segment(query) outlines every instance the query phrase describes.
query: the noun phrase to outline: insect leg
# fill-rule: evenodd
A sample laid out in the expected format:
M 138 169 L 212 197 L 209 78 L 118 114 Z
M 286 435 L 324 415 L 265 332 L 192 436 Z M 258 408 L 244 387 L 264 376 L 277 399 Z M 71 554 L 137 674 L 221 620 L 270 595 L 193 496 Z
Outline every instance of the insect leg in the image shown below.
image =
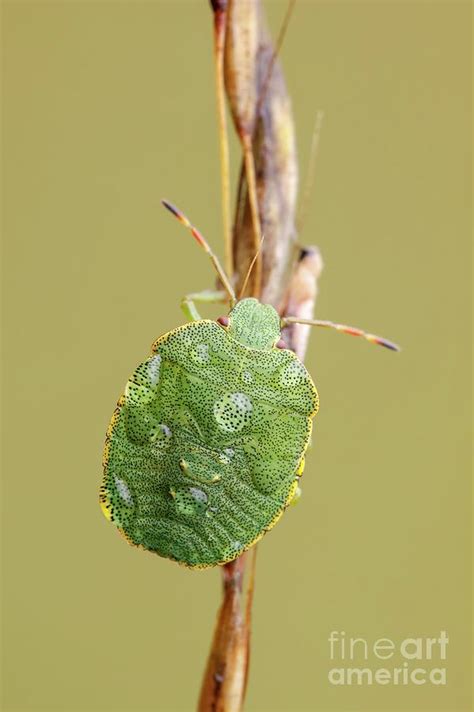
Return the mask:
M 181 308 L 187 319 L 191 321 L 197 321 L 202 319 L 194 302 L 203 303 L 218 303 L 225 302 L 227 299 L 226 292 L 215 290 L 203 290 L 203 291 L 187 295 L 182 299 Z
M 296 504 L 300 501 L 302 494 L 302 490 L 299 484 L 296 488 L 294 493 L 288 504 L 292 506 Z

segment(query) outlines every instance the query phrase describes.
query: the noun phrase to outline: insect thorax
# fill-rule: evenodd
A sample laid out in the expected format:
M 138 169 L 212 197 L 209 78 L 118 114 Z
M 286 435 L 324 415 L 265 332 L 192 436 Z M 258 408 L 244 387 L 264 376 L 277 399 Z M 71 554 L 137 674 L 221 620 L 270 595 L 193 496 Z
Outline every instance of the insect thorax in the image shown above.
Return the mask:
M 269 349 L 280 339 L 280 318 L 275 310 L 272 306 L 260 303 L 256 298 L 246 298 L 239 301 L 231 311 L 229 315 L 229 323 L 228 332 L 235 340 L 244 345 L 256 349 Z

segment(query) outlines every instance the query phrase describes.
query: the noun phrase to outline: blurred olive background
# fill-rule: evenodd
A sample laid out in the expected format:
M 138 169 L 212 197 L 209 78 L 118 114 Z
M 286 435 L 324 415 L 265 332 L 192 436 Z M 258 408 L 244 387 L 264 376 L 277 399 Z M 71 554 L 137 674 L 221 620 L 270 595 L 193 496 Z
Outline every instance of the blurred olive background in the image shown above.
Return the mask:
M 4 56 L 5 355 L 4 466 L 4 710 L 118 711 L 190 710 L 194 707 L 220 596 L 220 571 L 193 572 L 128 546 L 101 514 L 97 503 L 103 440 L 110 415 L 129 373 L 148 353 L 152 339 L 183 321 L 178 302 L 184 293 L 213 285 L 213 275 L 205 256 L 159 205 L 165 195 L 181 206 L 222 254 L 219 182 L 210 11 L 206 2 L 20 1 L 3 2 Z M 336 2 L 298 2 L 282 54 L 295 113 L 301 170 L 304 175 L 316 110 L 325 110 L 316 181 L 302 241 L 320 246 L 325 262 L 317 315 L 359 325 L 401 342 L 400 356 L 324 330 L 313 334 L 307 361 L 320 390 L 321 407 L 305 475 L 303 500 L 260 545 L 248 711 L 257 712 L 323 710 L 469 710 L 469 700 L 469 410 L 470 4 L 466 2 Z M 332 630 L 367 639 L 448 635 L 448 685 L 331 687 L 328 636 Z M 270 24 L 276 33 L 287 3 L 267 2 Z M 233 138 L 234 178 L 239 155 Z

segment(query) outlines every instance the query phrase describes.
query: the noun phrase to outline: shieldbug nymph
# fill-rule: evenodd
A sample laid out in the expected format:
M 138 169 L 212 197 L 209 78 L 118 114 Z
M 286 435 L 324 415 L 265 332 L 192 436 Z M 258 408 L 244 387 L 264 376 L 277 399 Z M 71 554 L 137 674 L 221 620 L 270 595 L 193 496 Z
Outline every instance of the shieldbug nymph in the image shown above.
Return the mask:
M 183 310 L 190 321 L 158 338 L 152 345 L 152 353 L 132 374 L 114 412 L 107 434 L 104 455 L 104 476 L 99 498 L 105 516 L 116 525 L 130 543 L 195 569 L 224 564 L 239 556 L 273 527 L 294 497 L 303 468 L 314 417 L 318 409 L 318 394 L 312 379 L 301 360 L 281 342 L 281 328 L 293 319 L 280 317 L 274 308 L 253 298 L 236 299 L 231 283 L 205 239 L 179 210 L 163 200 L 165 206 L 183 223 L 210 257 L 230 302 L 230 313 L 216 321 L 200 318 L 194 302 L 216 300 L 217 293 L 206 292 L 183 300 Z M 319 326 L 330 326 L 397 351 L 397 345 L 352 327 L 317 320 L 304 322 Z

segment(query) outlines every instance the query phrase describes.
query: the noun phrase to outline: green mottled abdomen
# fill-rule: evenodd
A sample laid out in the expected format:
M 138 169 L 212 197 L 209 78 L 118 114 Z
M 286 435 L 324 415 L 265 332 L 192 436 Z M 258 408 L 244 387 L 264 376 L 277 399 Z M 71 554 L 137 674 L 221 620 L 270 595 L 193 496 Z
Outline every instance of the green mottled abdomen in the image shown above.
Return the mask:
M 154 345 L 152 356 L 138 367 L 129 381 L 112 420 L 106 442 L 101 499 L 105 514 L 120 528 L 131 543 L 190 566 L 213 566 L 237 557 L 276 522 L 291 498 L 296 486 L 297 470 L 307 446 L 311 430 L 311 419 L 317 408 L 317 392 L 306 369 L 291 351 L 274 349 L 256 350 L 241 345 L 215 322 L 204 320 L 186 324 L 160 338 Z

